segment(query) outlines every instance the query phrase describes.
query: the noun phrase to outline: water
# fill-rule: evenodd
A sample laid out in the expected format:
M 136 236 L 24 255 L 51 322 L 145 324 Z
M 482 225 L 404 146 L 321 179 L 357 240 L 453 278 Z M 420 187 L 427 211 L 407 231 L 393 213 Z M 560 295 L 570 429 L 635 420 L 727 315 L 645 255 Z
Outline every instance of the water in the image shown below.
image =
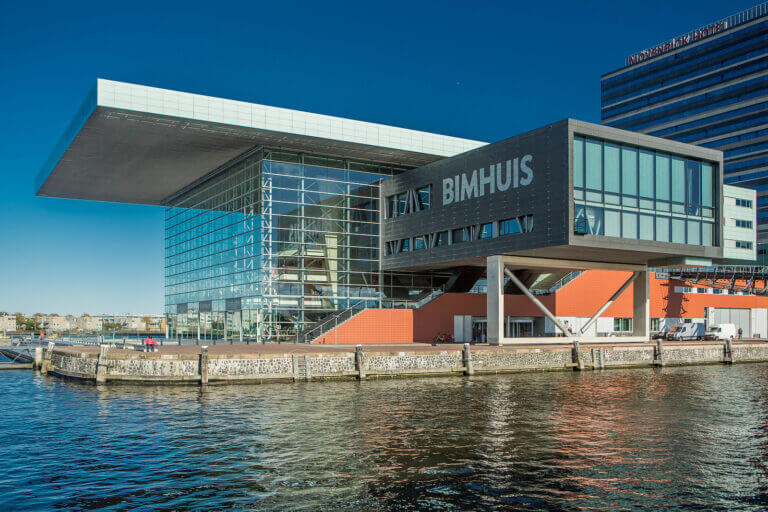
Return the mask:
M 567 373 L 546 373 L 454 378 L 434 378 L 352 382 L 217 386 L 202 391 L 195 387 L 111 386 L 102 388 L 42 377 L 31 372 L 0 372 L 4 400 L 0 417 L 0 510 L 370 510 L 647 509 L 659 506 L 682 509 L 762 510 L 768 502 L 768 364 Z

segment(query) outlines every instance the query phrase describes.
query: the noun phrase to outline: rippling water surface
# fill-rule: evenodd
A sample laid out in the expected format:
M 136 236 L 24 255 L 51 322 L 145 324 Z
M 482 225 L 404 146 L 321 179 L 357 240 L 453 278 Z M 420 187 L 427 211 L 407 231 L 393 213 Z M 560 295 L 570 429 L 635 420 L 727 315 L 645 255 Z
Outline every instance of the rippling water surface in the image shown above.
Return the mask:
M 129 386 L 98 387 L 41 377 L 30 372 L 0 372 L 3 402 L 0 408 L 0 510 L 320 510 L 647 509 L 652 507 L 763 510 L 768 502 L 768 365 L 737 365 L 574 373 L 553 373 L 345 382 L 194 387 Z

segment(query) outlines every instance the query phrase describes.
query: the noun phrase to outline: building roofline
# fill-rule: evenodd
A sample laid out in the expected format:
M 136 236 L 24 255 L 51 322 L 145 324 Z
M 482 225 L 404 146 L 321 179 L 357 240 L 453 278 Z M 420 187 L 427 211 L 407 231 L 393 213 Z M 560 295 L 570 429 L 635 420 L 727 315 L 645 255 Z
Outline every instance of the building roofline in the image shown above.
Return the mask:
M 95 90 L 90 93 L 46 162 L 36 181 L 36 195 L 144 204 L 161 204 L 163 199 L 252 147 L 260 145 L 278 147 L 416 167 L 425 163 L 482 146 L 483 142 L 379 124 L 121 82 L 98 79 Z

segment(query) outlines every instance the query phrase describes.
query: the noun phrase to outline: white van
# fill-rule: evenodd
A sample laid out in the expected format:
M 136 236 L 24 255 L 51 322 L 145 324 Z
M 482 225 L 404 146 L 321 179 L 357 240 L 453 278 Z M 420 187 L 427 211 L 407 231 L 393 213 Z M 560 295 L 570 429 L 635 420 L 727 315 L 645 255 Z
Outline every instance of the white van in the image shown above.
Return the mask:
M 713 340 L 727 340 L 731 338 L 738 339 L 738 330 L 736 326 L 730 322 L 726 324 L 720 324 L 712 326 L 707 331 L 706 335 L 706 339 Z
M 700 340 L 705 338 L 705 329 L 703 323 L 695 322 L 697 323 L 683 323 L 677 324 L 670 329 L 667 334 L 667 339 L 676 341 L 693 340 Z

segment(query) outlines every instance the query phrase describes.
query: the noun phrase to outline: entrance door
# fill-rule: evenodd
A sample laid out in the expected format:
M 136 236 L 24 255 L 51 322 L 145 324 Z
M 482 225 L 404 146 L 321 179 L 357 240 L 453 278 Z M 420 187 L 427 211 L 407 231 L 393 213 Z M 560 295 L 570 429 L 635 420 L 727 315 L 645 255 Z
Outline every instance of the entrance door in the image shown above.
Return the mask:
M 513 319 L 509 319 L 509 332 L 508 336 L 514 338 L 529 337 L 533 337 L 533 320 Z
M 477 319 L 473 319 L 472 324 L 472 341 L 478 343 L 483 343 L 487 342 L 487 320 L 483 319 L 481 320 Z

